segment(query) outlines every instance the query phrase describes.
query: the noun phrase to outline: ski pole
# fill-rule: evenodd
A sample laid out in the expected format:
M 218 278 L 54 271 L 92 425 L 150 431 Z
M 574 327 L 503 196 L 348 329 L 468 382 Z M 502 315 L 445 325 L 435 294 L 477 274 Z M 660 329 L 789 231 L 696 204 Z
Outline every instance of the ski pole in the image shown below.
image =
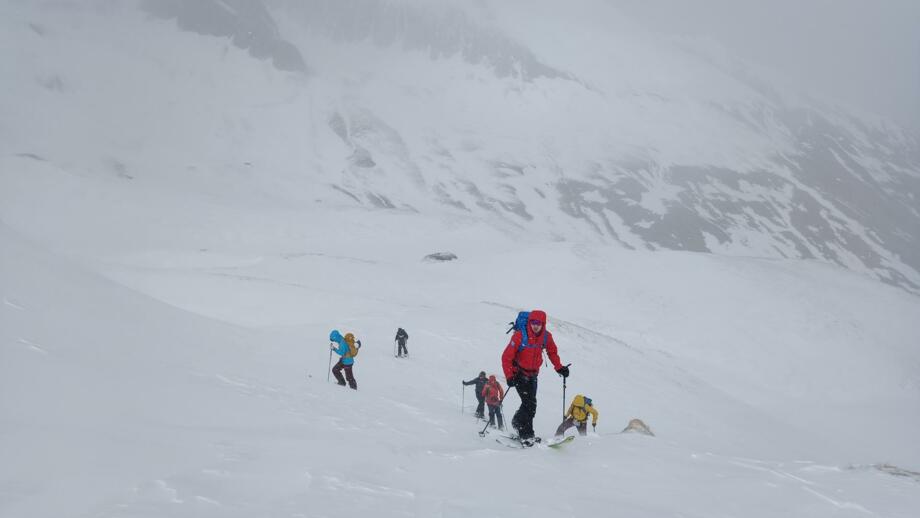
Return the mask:
M 395 338 L 394 340 L 394 357 L 398 357 L 397 345 L 397 341 Z
M 563 388 L 562 411 L 562 417 L 564 421 L 565 419 L 565 413 L 566 409 L 565 404 L 566 399 L 565 397 L 567 377 L 563 376 Z M 571 363 L 565 366 L 567 369 L 571 364 Z
M 510 391 L 511 387 L 509 386 L 499 401 L 498 405 L 500 408 L 503 402 L 503 401 Z M 483 429 L 479 432 L 479 437 L 484 437 L 487 429 L 490 423 L 488 422 L 487 422 Z
M 566 377 L 563 377 L 563 389 L 562 410 L 562 417 L 564 421 L 565 419 L 565 403 L 566 395 L 565 397 L 566 389 Z
M 465 386 L 461 381 L 461 391 L 462 395 L 461 400 L 461 409 L 460 407 L 461 412 L 459 413 L 463 414 L 464 410 L 465 402 Z
M 327 367 L 327 384 L 330 380 L 331 364 L 332 354 L 332 350 L 330 345 L 329 355 L 329 359 Z

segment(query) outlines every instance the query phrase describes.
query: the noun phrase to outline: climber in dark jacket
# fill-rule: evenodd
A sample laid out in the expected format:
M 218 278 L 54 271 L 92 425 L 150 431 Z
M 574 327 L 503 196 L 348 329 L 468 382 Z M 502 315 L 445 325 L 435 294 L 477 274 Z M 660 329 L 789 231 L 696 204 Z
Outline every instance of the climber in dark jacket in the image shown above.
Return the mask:
M 395 340 L 398 345 L 398 350 L 397 357 L 408 356 L 408 353 L 406 345 L 409 336 L 405 330 L 400 327 L 396 333 Z
M 484 411 L 485 399 L 482 393 L 484 387 L 488 381 L 485 371 L 481 371 L 478 376 L 472 380 L 462 382 L 464 386 L 474 385 L 476 395 L 478 402 L 478 404 L 475 415 L 476 417 L 484 419 Z

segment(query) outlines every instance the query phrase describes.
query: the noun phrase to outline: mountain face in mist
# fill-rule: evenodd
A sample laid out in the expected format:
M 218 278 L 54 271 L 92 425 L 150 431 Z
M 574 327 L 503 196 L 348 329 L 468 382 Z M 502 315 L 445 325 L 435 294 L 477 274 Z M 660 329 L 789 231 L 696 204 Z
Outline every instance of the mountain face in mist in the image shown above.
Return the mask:
M 142 5 L 145 10 L 156 16 L 168 19 L 175 19 L 179 27 L 186 30 L 205 35 L 229 37 L 237 47 L 248 50 L 254 58 L 270 59 L 279 70 L 292 71 L 305 73 L 307 71 L 302 57 L 296 47 L 280 38 L 275 23 L 263 5 L 259 3 L 236 0 L 221 1 L 185 2 L 181 0 L 144 0 Z
M 829 261 L 915 292 L 920 290 L 920 149 L 917 138 L 885 123 L 866 121 L 769 86 L 730 58 L 693 49 L 693 45 L 649 33 L 603 3 L 581 2 L 562 13 L 542 2 L 441 2 L 358 0 L 265 1 L 217 0 L 196 2 L 141 2 L 148 21 L 179 33 L 198 35 L 203 49 L 227 39 L 256 59 L 271 63 L 277 74 L 289 74 L 289 99 L 273 99 L 253 88 L 252 104 L 289 103 L 272 113 L 273 142 L 297 142 L 272 150 L 274 161 L 288 160 L 309 184 L 325 186 L 302 197 L 385 210 L 482 217 L 513 232 L 536 233 L 557 240 L 607 240 L 638 249 L 665 249 Z M 248 123 L 260 127 L 258 112 L 251 110 L 231 134 L 212 138 L 266 177 L 274 171 L 246 158 Z M 200 53 L 170 56 L 172 62 L 208 58 Z M 237 81 L 214 71 L 216 84 Z M 209 63 L 189 62 L 189 68 L 208 69 Z M 205 103 L 209 100 L 189 99 L 169 102 Z

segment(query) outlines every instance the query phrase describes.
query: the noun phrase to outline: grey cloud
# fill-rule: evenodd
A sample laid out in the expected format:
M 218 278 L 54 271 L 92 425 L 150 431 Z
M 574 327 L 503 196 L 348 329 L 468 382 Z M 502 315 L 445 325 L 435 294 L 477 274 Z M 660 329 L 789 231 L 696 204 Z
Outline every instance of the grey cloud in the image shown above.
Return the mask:
M 297 18 L 307 29 L 340 41 L 371 41 L 380 46 L 399 45 L 406 49 L 427 52 L 432 58 L 460 56 L 468 63 L 490 65 L 498 77 L 516 77 L 526 80 L 538 78 L 571 78 L 570 74 L 553 68 L 539 61 L 528 48 L 507 37 L 498 30 L 478 23 L 470 18 L 464 11 L 443 6 L 398 2 L 382 2 L 378 0 L 293 0 L 276 2 L 290 12 L 297 13 Z
M 757 64 L 774 79 L 807 91 L 817 99 L 884 116 L 916 131 L 920 130 L 920 2 L 913 0 L 888 0 L 881 2 L 858 0 L 775 0 L 768 2 L 725 0 L 697 0 L 690 2 L 679 0 L 613 0 L 612 4 L 650 29 L 666 34 L 713 41 L 743 60 Z

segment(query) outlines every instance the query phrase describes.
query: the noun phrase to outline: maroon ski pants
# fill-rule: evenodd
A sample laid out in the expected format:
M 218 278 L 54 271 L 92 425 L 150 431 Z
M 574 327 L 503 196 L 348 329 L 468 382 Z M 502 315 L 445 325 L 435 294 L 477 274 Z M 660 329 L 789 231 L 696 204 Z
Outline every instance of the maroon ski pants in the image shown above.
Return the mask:
M 332 373 L 339 385 L 346 386 L 346 379 L 350 388 L 354 389 L 358 388 L 353 373 L 353 365 L 347 365 L 343 364 L 341 358 L 332 369 Z M 342 375 L 342 369 L 345 373 L 344 379 Z
M 583 436 L 587 435 L 587 420 L 583 421 L 577 421 L 572 417 L 568 417 L 560 424 L 556 431 L 556 436 L 560 436 L 564 434 L 565 431 L 573 426 L 577 428 L 579 434 Z

